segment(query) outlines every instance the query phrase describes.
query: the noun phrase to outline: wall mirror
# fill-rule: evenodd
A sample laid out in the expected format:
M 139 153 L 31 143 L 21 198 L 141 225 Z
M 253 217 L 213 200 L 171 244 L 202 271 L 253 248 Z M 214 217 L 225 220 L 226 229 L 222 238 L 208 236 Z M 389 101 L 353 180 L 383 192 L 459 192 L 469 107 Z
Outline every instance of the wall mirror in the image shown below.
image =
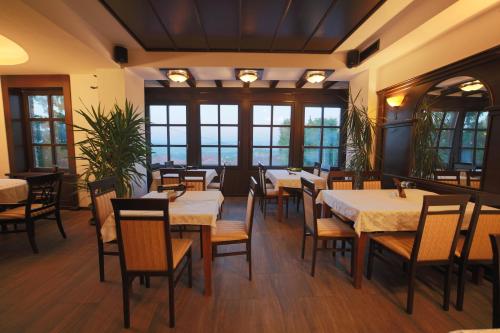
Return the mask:
M 413 136 L 411 172 L 412 176 L 458 186 L 466 186 L 480 189 L 486 140 L 488 133 L 488 112 L 484 110 L 491 105 L 490 94 L 485 84 L 476 78 L 468 76 L 457 76 L 443 81 L 433 86 L 423 97 L 416 110 Z

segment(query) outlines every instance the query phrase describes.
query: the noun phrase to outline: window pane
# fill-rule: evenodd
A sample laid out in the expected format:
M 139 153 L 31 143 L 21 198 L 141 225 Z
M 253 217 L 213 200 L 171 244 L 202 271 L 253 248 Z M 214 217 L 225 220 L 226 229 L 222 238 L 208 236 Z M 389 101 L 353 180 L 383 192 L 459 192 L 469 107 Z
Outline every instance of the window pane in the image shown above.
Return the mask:
M 31 118 L 49 118 L 48 103 L 48 96 L 28 96 L 29 112 Z
M 304 131 L 304 145 L 307 146 L 320 146 L 321 144 L 321 129 L 319 128 L 305 128 Z
M 169 124 L 186 124 L 186 106 L 184 105 L 170 105 L 169 108 Z
M 268 148 L 253 148 L 253 153 L 252 164 L 257 166 L 259 162 L 263 164 L 264 165 L 270 165 L 270 149 Z
M 289 149 L 287 148 L 273 148 L 272 151 L 272 165 L 275 166 L 288 166 L 289 162 Z
M 256 146 L 269 146 L 271 141 L 271 133 L 270 127 L 254 127 L 253 130 L 253 145 Z
M 234 126 L 224 126 L 220 128 L 221 137 L 220 140 L 220 144 L 223 145 L 238 145 L 238 127 Z
M 51 144 L 50 123 L 47 121 L 42 122 L 40 121 L 33 121 L 31 123 L 32 143 L 39 144 Z
M 50 168 L 53 166 L 52 159 L 52 152 L 51 147 L 41 146 L 34 146 L 33 149 L 33 154 L 35 167 L 40 168 Z
M 185 165 L 187 160 L 186 155 L 187 157 L 187 151 L 186 147 L 171 147 L 170 150 L 170 160 L 174 162 L 174 164 Z
M 439 131 L 437 130 L 434 130 L 433 132 L 432 130 L 430 134 L 431 136 L 432 147 L 437 147 L 437 140 Z
M 170 126 L 170 145 L 186 145 L 186 126 Z
M 469 130 L 465 130 L 463 131 L 462 132 L 462 147 L 473 147 L 474 145 L 474 131 Z
M 304 112 L 304 125 L 307 126 L 318 126 L 322 125 L 321 118 L 321 107 L 305 107 Z
M 339 166 L 338 159 L 338 149 L 323 149 L 322 156 L 322 165 L 330 167 L 337 167 Z
M 152 126 L 150 127 L 151 139 L 151 144 L 154 145 L 167 145 L 168 143 L 168 136 L 167 127 L 165 126 Z
M 56 157 L 56 163 L 58 167 L 64 169 L 68 169 L 69 167 L 68 156 L 67 147 L 65 146 L 57 146 L 55 147 Z
M 150 108 L 150 123 L 153 124 L 167 124 L 167 117 L 166 113 L 167 111 L 167 107 L 163 105 L 151 105 Z
M 467 112 L 464 120 L 464 124 L 463 128 L 475 128 L 477 112 Z
M 442 129 L 439 143 L 439 147 L 450 147 L 452 146 L 453 138 L 453 130 L 443 130 Z
M 290 140 L 290 127 L 273 127 L 272 132 L 272 137 L 273 137 L 272 141 L 272 145 L 275 146 L 289 146 Z
M 455 126 L 457 118 L 457 112 L 447 112 L 444 119 L 443 128 L 455 128 Z
M 151 161 L 154 165 L 154 163 L 158 163 L 162 164 L 168 161 L 168 148 L 166 147 L 152 147 L 151 150 L 152 152 Z
M 338 128 L 324 128 L 323 131 L 323 146 L 333 146 L 337 147 L 340 146 L 340 129 Z
M 303 165 L 306 166 L 310 166 L 314 165 L 315 162 L 319 162 L 320 160 L 320 149 L 316 148 L 308 148 L 304 149 L 304 160 Z
M 481 112 L 479 113 L 478 122 L 478 128 L 481 129 L 485 129 L 487 128 L 488 120 L 488 112 Z
M 335 108 L 325 107 L 324 110 L 324 125 L 327 126 L 340 126 L 341 122 L 340 121 L 341 113 L 341 109 L 339 108 Z
M 202 147 L 201 150 L 201 154 L 202 164 L 205 165 L 218 165 L 218 148 L 216 147 Z
M 450 154 L 451 150 L 449 149 L 439 149 L 438 151 L 438 155 L 441 161 L 445 167 L 447 167 L 449 163 L 450 158 Z
M 479 148 L 483 148 L 485 147 L 486 139 L 486 131 L 477 131 L 476 143 L 476 147 Z
M 461 151 L 460 158 L 460 162 L 463 163 L 472 163 L 473 157 L 473 150 L 471 149 L 462 149 Z
M 476 150 L 476 156 L 475 165 L 479 167 L 482 167 L 483 163 L 484 154 L 484 150 L 483 149 L 480 149 Z
M 254 105 L 253 108 L 253 124 L 260 125 L 267 125 L 271 124 L 271 106 L 269 105 Z
M 52 96 L 52 104 L 53 118 L 64 118 L 65 116 L 64 101 L 64 97 L 62 96 Z
M 291 106 L 274 106 L 273 115 L 273 124 L 276 125 L 290 125 L 291 123 L 290 118 L 291 120 Z
M 200 123 L 203 124 L 217 124 L 218 122 L 218 105 L 202 104 L 200 106 Z
M 435 127 L 440 127 L 443 119 L 444 113 L 439 111 L 437 112 L 432 112 L 433 120 Z
M 216 126 L 201 126 L 201 144 L 204 145 L 218 145 L 219 142 L 218 137 L 218 127 Z
M 65 144 L 67 143 L 66 130 L 66 124 L 63 122 L 58 122 L 58 121 L 53 123 L 54 129 L 55 144 Z
M 220 105 L 220 124 L 238 124 L 238 105 Z
M 227 165 L 237 165 L 238 163 L 238 148 L 234 147 L 221 147 L 221 164 L 227 163 L 225 164 Z

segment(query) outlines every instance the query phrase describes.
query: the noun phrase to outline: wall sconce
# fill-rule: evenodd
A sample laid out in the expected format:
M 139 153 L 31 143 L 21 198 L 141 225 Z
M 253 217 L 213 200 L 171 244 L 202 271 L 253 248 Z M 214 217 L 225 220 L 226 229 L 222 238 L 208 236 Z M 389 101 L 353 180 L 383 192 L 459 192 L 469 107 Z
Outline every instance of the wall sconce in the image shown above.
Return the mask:
M 395 118 L 397 121 L 397 114 L 399 110 L 398 109 L 403 103 L 405 96 L 406 95 L 398 95 L 394 96 L 388 97 L 386 99 L 387 104 L 393 108 L 395 108 Z

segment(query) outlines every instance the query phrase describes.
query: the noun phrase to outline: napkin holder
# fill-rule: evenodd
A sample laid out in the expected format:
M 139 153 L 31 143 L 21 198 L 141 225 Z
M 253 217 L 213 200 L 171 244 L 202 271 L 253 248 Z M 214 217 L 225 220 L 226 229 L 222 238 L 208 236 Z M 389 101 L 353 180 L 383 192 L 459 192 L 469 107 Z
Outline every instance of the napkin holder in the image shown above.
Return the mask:
M 398 194 L 400 198 L 406 198 L 406 194 L 404 188 L 403 188 L 400 180 L 396 178 L 393 178 L 393 181 L 398 191 Z
M 159 185 L 156 192 L 161 193 L 167 190 L 167 197 L 170 202 L 173 202 L 178 198 L 185 194 L 186 190 L 186 186 L 183 184 L 179 184 L 181 185 Z

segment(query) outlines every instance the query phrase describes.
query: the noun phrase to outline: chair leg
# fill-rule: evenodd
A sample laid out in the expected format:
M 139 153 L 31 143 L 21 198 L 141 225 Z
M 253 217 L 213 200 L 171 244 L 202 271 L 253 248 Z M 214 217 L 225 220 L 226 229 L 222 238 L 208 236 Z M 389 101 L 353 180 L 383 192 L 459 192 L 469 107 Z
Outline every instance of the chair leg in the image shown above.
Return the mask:
M 104 261 L 103 248 L 103 244 L 100 242 L 98 242 L 98 256 L 99 272 L 100 282 L 102 282 L 105 280 Z
M 369 246 L 368 261 L 367 265 L 366 276 L 368 280 L 370 280 L 372 276 L 373 266 L 374 257 L 375 245 L 373 241 L 371 240 L 370 239 Z
M 416 264 L 412 263 L 409 264 L 408 286 L 407 305 L 406 310 L 408 314 L 412 314 L 413 310 L 414 296 L 414 291 L 416 276 Z
M 150 276 L 146 274 L 147 275 L 144 275 L 145 286 L 146 288 L 150 288 Z
M 457 294 L 456 308 L 458 311 L 462 311 L 463 309 L 464 298 L 466 277 L 465 277 L 467 265 L 463 262 L 460 262 L 459 265 L 458 279 Z
M 452 275 L 453 262 L 451 262 L 447 265 L 446 270 L 446 272 L 444 281 L 444 285 L 443 306 L 443 310 L 447 311 L 449 310 L 450 296 L 450 287 Z
M 289 202 L 289 198 L 286 198 L 285 207 L 285 217 L 288 218 Z
M 301 258 L 304 259 L 305 255 L 305 251 L 306 235 L 306 227 L 304 226 L 303 230 L 302 245 Z
M 174 309 L 175 304 L 174 293 L 174 279 L 173 275 L 169 275 L 168 279 L 169 295 L 169 324 L 170 328 L 174 328 L 175 326 L 175 307 Z
M 60 214 L 60 210 L 58 209 L 56 209 L 55 214 L 56 220 L 58 227 L 59 230 L 63 238 L 65 239 L 67 238 L 62 224 L 62 220 Z
M 123 305 L 124 325 L 125 328 L 130 328 L 130 306 L 129 301 L 130 303 L 129 296 L 129 281 L 128 276 L 125 276 L 122 280 L 122 289 Z
M 296 211 L 299 212 L 300 208 L 300 201 L 301 199 L 299 195 L 296 197 Z
M 188 264 L 188 287 L 191 288 L 192 288 L 192 251 L 190 248 L 187 254 Z
M 355 261 L 357 253 L 357 237 L 355 237 L 352 239 L 351 248 L 351 277 L 354 277 L 354 275 L 355 269 L 354 271 L 355 265 Z
M 202 231 L 202 227 L 200 227 L 200 233 L 199 231 L 200 239 L 200 258 L 203 258 L 203 242 Z
M 265 198 L 263 201 L 263 212 L 264 218 L 266 218 L 267 208 L 267 201 Z
M 314 278 L 315 270 L 316 259 L 317 251 L 317 239 L 314 235 L 313 238 L 313 250 L 312 261 L 311 276 L 313 276 Z
M 35 239 L 35 233 L 34 224 L 32 220 L 27 220 L 26 223 L 26 229 L 28 236 L 29 241 L 33 251 L 36 255 L 38 252 L 38 248 Z
M 249 270 L 249 279 L 251 282 L 252 278 L 252 264 L 251 249 L 251 245 L 250 241 L 248 241 L 246 247 L 247 251 L 247 255 Z

